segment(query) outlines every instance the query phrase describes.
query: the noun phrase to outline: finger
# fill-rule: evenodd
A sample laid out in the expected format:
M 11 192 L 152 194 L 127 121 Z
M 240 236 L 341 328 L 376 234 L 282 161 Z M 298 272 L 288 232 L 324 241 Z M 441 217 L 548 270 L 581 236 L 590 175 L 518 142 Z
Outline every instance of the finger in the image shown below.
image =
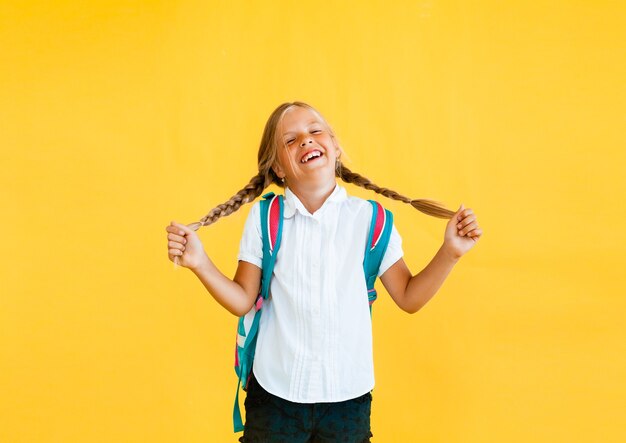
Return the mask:
M 185 246 L 178 242 L 170 241 L 169 240 L 168 245 L 170 248 L 171 249 L 178 249 L 183 251 L 185 250 Z
M 472 208 L 466 208 L 462 203 L 456 213 L 456 221 L 460 221 L 464 218 L 469 214 L 473 213 L 474 212 L 470 209 Z
M 457 228 L 460 229 L 466 226 L 470 223 L 475 220 L 475 217 L 470 215 L 457 224 Z
M 464 205 L 462 203 L 457 210 L 457 211 L 455 215 L 457 220 L 461 220 L 463 218 L 462 214 L 464 209 Z
M 174 270 L 176 270 L 182 266 L 180 262 L 181 258 L 180 256 L 176 255 L 169 254 L 168 256 L 173 263 Z
M 187 240 L 184 236 L 182 236 L 170 233 L 167 237 L 169 240 L 176 241 L 180 243 L 186 244 Z
M 463 236 L 464 235 L 478 226 L 477 225 L 475 222 L 473 222 L 471 223 L 459 231 L 459 235 Z
M 181 236 L 182 236 L 185 234 L 183 230 L 180 228 L 176 226 L 172 225 L 168 225 L 165 230 L 169 233 L 175 234 Z
M 168 252 L 170 255 L 175 256 L 182 256 L 184 252 L 178 249 L 169 249 Z
M 458 221 L 460 221 L 467 217 L 468 215 L 473 214 L 474 214 L 473 210 L 470 208 L 464 208 L 462 212 L 460 212 L 458 217 L 457 218 Z
M 482 234 L 482 230 L 478 229 L 473 229 L 475 230 L 470 231 L 467 235 L 471 237 L 476 238 L 480 237 Z
M 179 228 L 174 232 L 179 235 L 184 235 L 189 234 L 193 232 L 190 228 L 183 224 L 172 221 L 171 224 L 174 228 Z

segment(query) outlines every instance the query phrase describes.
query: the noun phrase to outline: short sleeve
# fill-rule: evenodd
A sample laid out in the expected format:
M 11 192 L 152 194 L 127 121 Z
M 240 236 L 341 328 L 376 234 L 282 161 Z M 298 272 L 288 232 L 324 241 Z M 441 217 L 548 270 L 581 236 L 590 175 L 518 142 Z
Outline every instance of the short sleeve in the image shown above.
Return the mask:
M 388 245 L 384 255 L 379 269 L 378 276 L 379 277 L 389 268 L 399 260 L 403 255 L 402 244 L 402 240 L 394 224 L 392 227 L 392 229 Z
M 240 243 L 238 258 L 238 260 L 242 260 L 253 264 L 262 269 L 263 248 L 262 247 L 262 236 L 260 220 L 260 201 L 257 201 L 252 207 L 245 222 L 243 234 Z

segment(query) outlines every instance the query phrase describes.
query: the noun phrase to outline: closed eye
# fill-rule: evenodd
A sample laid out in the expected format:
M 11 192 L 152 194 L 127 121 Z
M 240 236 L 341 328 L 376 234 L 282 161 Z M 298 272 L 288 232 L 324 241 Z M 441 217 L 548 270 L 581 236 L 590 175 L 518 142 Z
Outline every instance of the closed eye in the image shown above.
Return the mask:
M 319 130 L 314 130 L 310 132 L 313 134 L 318 133 L 320 133 L 323 131 Z M 286 142 L 287 146 L 288 145 L 292 143 L 292 142 L 296 140 L 295 139 L 291 139 L 287 141 Z

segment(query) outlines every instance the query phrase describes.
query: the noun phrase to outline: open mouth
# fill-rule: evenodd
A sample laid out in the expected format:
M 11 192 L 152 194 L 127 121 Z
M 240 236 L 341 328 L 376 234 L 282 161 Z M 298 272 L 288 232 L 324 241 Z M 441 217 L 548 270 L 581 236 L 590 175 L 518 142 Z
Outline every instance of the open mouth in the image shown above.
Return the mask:
M 314 162 L 323 156 L 322 152 L 318 150 L 314 150 L 302 156 L 301 163 L 303 164 L 307 163 Z

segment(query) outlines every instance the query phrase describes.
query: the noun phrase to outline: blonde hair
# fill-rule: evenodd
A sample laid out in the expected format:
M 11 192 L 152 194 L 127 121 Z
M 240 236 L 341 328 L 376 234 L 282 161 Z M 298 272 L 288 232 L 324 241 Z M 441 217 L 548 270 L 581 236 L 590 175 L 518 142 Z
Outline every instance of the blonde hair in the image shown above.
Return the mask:
M 243 204 L 251 202 L 263 193 L 264 189 L 273 184 L 283 188 L 286 184 L 276 174 L 272 167 L 277 162 L 278 156 L 278 149 L 284 146 L 284 143 L 278 134 L 277 128 L 281 125 L 284 114 L 294 106 L 305 108 L 310 110 L 319 116 L 337 145 L 341 152 L 342 150 L 338 143 L 332 128 L 319 112 L 308 104 L 300 101 L 282 103 L 272 112 L 265 125 L 258 152 L 258 173 L 240 190 L 227 201 L 215 207 L 197 222 L 191 224 L 188 226 L 196 231 L 201 226 L 206 226 L 215 222 L 220 218 L 231 214 L 239 209 Z M 388 198 L 401 201 L 430 216 L 449 219 L 456 213 L 446 208 L 438 202 L 426 199 L 411 199 L 387 188 L 379 187 L 366 178 L 357 173 L 350 171 L 338 158 L 335 175 L 344 181 L 378 193 Z

